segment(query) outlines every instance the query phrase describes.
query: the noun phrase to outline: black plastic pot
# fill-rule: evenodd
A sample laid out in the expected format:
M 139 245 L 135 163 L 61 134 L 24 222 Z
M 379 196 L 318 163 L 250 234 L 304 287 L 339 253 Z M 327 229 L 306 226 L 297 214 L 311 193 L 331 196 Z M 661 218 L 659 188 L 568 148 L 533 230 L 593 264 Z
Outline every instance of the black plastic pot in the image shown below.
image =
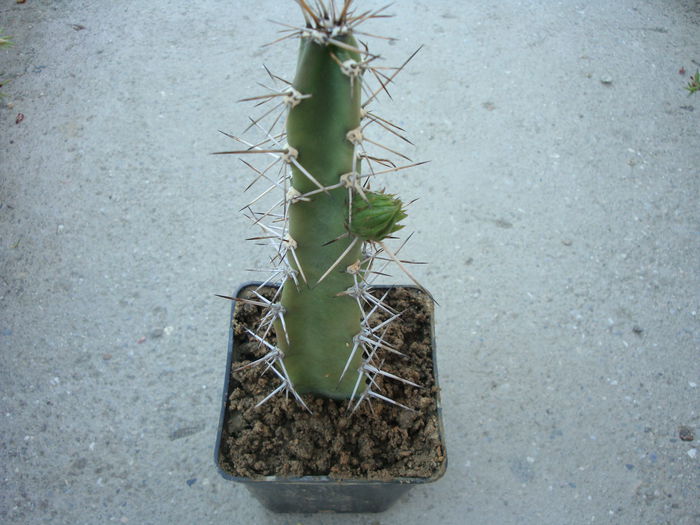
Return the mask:
M 415 485 L 434 482 L 443 476 L 447 466 L 446 454 L 440 470 L 429 478 L 414 478 L 402 477 L 387 481 L 352 479 L 337 480 L 326 476 L 310 476 L 293 478 L 272 476 L 257 478 L 238 477 L 231 474 L 222 466 L 220 450 L 224 428 L 226 428 L 228 399 L 234 387 L 230 381 L 232 364 L 239 356 L 239 351 L 234 346 L 234 315 L 236 303 L 233 301 L 228 346 L 228 355 L 224 383 L 222 404 L 215 449 L 214 458 L 218 471 L 225 479 L 242 483 L 263 506 L 274 512 L 303 513 L 330 512 L 360 513 L 367 512 L 381 512 L 386 510 Z M 436 387 L 438 382 L 435 354 L 434 322 L 432 308 L 429 313 L 430 319 L 433 366 L 433 371 Z M 436 393 L 438 412 L 438 430 L 443 451 L 445 447 L 444 433 L 438 388 Z M 235 297 L 240 297 L 245 288 L 256 287 L 261 283 L 246 283 L 238 291 Z M 421 291 L 415 287 L 403 286 L 397 287 L 380 286 L 376 288 L 409 288 Z M 408 311 L 403 315 L 411 315 Z

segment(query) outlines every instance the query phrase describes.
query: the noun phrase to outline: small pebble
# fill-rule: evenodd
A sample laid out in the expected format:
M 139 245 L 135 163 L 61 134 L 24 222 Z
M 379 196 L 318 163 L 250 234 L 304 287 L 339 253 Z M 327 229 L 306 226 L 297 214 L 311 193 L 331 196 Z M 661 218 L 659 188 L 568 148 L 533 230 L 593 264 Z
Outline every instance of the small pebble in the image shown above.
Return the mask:
M 572 240 L 568 239 L 565 239 L 560 242 L 566 246 L 571 246 L 572 244 Z
M 107 361 L 112 359 L 112 354 L 108 353 L 103 353 L 102 356 L 103 360 Z
M 157 328 L 152 330 L 150 335 L 151 335 L 152 338 L 159 338 L 163 336 L 164 334 L 164 329 L 160 328 Z
M 694 459 L 697 455 L 697 449 L 695 448 L 691 448 L 687 453 L 689 457 Z
M 686 426 L 681 426 L 679 430 L 679 438 L 683 441 L 693 441 L 694 439 L 694 435 L 693 431 L 690 427 Z
M 602 75 L 600 78 L 600 82 L 605 85 L 609 85 L 612 84 L 613 80 L 611 76 L 609 75 Z
M 196 478 L 191 478 L 193 479 L 188 479 L 186 482 L 188 485 L 189 486 L 191 487 L 197 480 Z

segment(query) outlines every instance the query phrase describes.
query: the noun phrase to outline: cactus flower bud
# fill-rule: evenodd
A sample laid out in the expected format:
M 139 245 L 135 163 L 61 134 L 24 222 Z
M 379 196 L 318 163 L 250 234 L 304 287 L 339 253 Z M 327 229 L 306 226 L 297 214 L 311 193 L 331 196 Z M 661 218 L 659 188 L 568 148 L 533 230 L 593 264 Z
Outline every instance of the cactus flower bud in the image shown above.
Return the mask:
M 365 192 L 366 200 L 357 194 L 353 200 L 350 223 L 347 227 L 350 233 L 366 241 L 374 241 L 378 242 L 404 227 L 398 223 L 407 216 L 403 209 L 401 200 L 393 195 L 380 192 Z

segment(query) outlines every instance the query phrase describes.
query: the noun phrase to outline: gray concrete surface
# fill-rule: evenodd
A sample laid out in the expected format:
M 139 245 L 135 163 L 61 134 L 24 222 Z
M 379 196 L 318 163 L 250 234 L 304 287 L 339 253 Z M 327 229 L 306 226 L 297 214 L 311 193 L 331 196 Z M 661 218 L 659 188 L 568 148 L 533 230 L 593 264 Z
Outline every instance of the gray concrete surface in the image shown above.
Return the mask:
M 383 113 L 408 129 L 417 146 L 408 153 L 431 164 L 390 181 L 391 190 L 419 200 L 412 208 L 408 229 L 416 233 L 405 253 L 432 263 L 415 271 L 439 299 L 437 335 L 449 460 L 447 476 L 435 485 L 417 488 L 390 511 L 377 516 L 277 516 L 264 511 L 244 489 L 220 479 L 211 460 L 224 370 L 229 304 L 214 297 L 253 277 L 245 271 L 265 257 L 241 242 L 252 231 L 237 211 L 248 197 L 239 192 L 248 176 L 235 159 L 207 155 L 230 145 L 216 130 L 241 132 L 251 108 L 235 100 L 261 92 L 255 83 L 266 79 L 261 63 L 288 77 L 294 68 L 294 43 L 261 49 L 277 29 L 265 20 L 301 20 L 291 0 L 174 2 L 7 0 L 0 8 L 0 25 L 16 44 L 0 51 L 4 98 L 1 102 L 0 272 L 0 522 L 7 524 L 189 523 L 350 524 L 700 524 L 700 315 L 699 133 L 700 97 L 682 89 L 700 63 L 700 8 L 695 1 L 399 1 L 390 10 L 396 17 L 366 28 L 399 38 L 395 46 L 380 42 L 373 47 L 396 65 L 421 43 L 426 45 L 405 73 Z M 684 425 L 697 437 L 691 442 L 679 438 Z M 360 7 L 380 7 L 382 1 L 358 0 Z

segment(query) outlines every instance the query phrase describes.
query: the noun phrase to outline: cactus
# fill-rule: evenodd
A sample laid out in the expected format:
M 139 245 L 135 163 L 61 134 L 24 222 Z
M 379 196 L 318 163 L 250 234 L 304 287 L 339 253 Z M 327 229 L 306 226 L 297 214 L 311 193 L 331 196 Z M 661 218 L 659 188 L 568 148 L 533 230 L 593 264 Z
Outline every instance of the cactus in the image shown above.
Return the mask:
M 419 386 L 381 370 L 376 356 L 382 351 L 394 351 L 380 337 L 385 326 L 371 326 L 371 313 L 387 307 L 370 293 L 375 265 L 394 262 L 422 288 L 384 241 L 399 229 L 406 214 L 401 201 L 393 195 L 370 189 L 372 178 L 417 165 L 397 166 L 392 161 L 370 155 L 364 146 L 396 152 L 365 136 L 368 126 L 380 127 L 405 140 L 400 128 L 366 109 L 403 68 L 376 68 L 373 64 L 377 58 L 355 39 L 356 27 L 367 20 L 383 17 L 383 9 L 355 15 L 349 0 L 339 7 L 331 0 L 326 4 L 316 0 L 313 8 L 304 0 L 297 0 L 306 21 L 305 27 L 284 26 L 287 35 L 278 40 L 299 37 L 300 43 L 296 74 L 292 83 L 268 72 L 273 81 L 285 83 L 286 88 L 243 100 L 278 104 L 250 125 L 260 131 L 265 139 L 256 143 L 225 134 L 248 148 L 218 153 L 274 157 L 274 161 L 260 167 L 243 160 L 257 174 L 256 180 L 265 179 L 273 184 L 244 209 L 252 221 L 263 229 L 263 235 L 253 239 L 270 241 L 276 248 L 274 278 L 284 277 L 283 289 L 271 301 L 256 292 L 257 299 L 234 299 L 263 306 L 267 309 L 257 334 L 251 334 L 268 350 L 264 357 L 245 366 L 266 365 L 282 382 L 260 404 L 282 390 L 290 393 L 305 407 L 301 394 L 309 393 L 336 399 L 349 399 L 357 407 L 363 400 L 375 398 L 393 403 L 373 388 L 373 378 L 378 374 Z M 272 190 L 280 190 L 283 197 L 266 212 L 253 211 L 253 206 L 271 194 Z M 368 70 L 380 83 L 373 92 L 362 83 Z M 261 124 L 274 113 L 276 107 L 281 110 L 269 130 Z M 286 113 L 286 133 L 273 135 L 274 125 L 283 122 Z M 273 328 L 276 334 L 276 347 L 265 339 Z M 271 175 L 278 164 L 281 170 L 278 179 Z M 369 96 L 365 102 L 360 101 L 364 91 Z M 362 164 L 370 173 L 361 175 Z M 394 311 L 390 321 L 399 317 Z

